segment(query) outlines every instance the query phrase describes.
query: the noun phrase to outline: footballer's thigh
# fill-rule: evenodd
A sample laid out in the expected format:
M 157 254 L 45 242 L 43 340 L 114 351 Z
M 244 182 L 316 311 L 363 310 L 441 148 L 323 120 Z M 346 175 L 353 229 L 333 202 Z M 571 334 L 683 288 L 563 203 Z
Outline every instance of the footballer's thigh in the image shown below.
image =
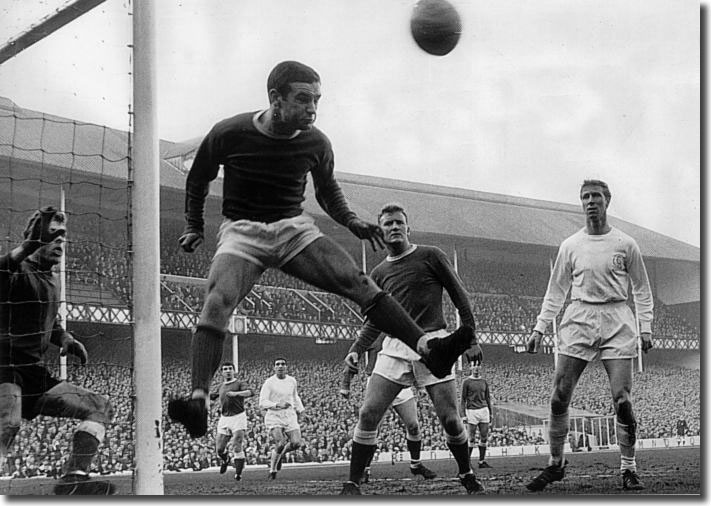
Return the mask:
M 324 236 L 315 240 L 281 268 L 285 272 L 315 286 L 320 289 L 348 298 L 362 306 L 366 305 L 380 290 L 370 278 L 358 267 L 353 259 L 343 247 L 328 237 Z
M 107 425 L 113 417 L 113 409 L 108 397 L 70 383 L 62 381 L 40 396 L 36 403 L 36 410 L 38 414 L 55 417 L 65 417 L 96 422 Z
M 366 430 L 376 430 L 380 422 L 388 409 L 404 386 L 373 372 L 368 382 L 363 403 L 359 411 L 359 424 L 361 429 Z
M 265 269 L 252 261 L 231 253 L 223 253 L 215 256 L 211 264 L 206 287 L 204 304 L 200 316 L 200 324 L 218 328 L 225 328 L 233 311 L 249 292 L 260 277 Z
M 457 409 L 457 394 L 455 380 L 448 380 L 425 386 L 431 399 L 437 415 L 445 431 L 449 434 L 459 434 L 464 428 Z

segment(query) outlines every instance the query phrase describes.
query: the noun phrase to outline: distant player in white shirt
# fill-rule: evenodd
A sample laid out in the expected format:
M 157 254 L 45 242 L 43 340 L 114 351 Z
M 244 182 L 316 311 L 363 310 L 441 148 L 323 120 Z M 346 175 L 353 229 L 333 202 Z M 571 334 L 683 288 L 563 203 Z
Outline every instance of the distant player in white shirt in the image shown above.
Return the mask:
M 607 223 L 607 211 L 611 198 L 608 184 L 598 180 L 585 180 L 581 186 L 580 197 L 587 225 L 561 243 L 536 325 L 528 341 L 528 352 L 536 353 L 548 325 L 559 313 L 570 290 L 572 302 L 565 312 L 559 329 L 558 358 L 553 387 L 549 429 L 551 454 L 548 467 L 526 487 L 532 491 L 542 490 L 547 484 L 563 479 L 565 464 L 563 449 L 569 427 L 568 408 L 576 385 L 587 364 L 599 357 L 603 363 L 609 378 L 616 418 L 616 426 L 621 455 L 622 484 L 624 489 L 637 490 L 645 488 L 637 475 L 635 458 L 636 426 L 631 397 L 633 360 L 637 355 L 637 334 L 634 315 L 627 304 L 630 282 L 640 329 L 642 350 L 646 353 L 652 346 L 653 297 L 640 249 L 634 239 Z
M 286 453 L 298 449 L 302 442 L 299 420 L 305 410 L 297 391 L 297 382 L 295 378 L 286 374 L 287 364 L 285 358 L 277 358 L 274 363 L 275 374 L 267 379 L 261 388 L 259 402 L 260 409 L 266 410 L 265 419 L 265 427 L 269 432 L 275 446 L 271 453 L 269 478 L 274 480 L 281 467 L 283 458 Z

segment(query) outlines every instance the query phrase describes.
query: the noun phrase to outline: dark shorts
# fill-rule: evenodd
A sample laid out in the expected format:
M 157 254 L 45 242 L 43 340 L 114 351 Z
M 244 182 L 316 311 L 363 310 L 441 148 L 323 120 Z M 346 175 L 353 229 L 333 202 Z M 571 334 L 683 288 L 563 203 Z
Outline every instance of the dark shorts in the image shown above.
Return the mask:
M 22 418 L 29 420 L 35 418 L 38 414 L 36 407 L 37 400 L 45 393 L 61 382 L 61 381 L 53 377 L 49 370 L 42 366 L 34 364 L 20 365 L 0 365 L 0 383 L 13 383 L 19 385 L 22 391 Z

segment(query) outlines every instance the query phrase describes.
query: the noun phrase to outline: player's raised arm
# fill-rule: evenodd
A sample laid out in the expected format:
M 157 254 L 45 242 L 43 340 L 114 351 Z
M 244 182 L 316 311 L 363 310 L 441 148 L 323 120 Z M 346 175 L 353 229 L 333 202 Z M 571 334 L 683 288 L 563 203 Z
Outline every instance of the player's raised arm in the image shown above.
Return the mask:
M 360 219 L 349 207 L 341 188 L 333 174 L 333 155 L 329 150 L 330 154 L 325 154 L 323 163 L 317 168 L 312 171 L 316 198 L 320 205 L 335 221 L 348 228 L 359 239 L 369 241 L 374 251 L 384 248 L 382 232 L 378 226 Z

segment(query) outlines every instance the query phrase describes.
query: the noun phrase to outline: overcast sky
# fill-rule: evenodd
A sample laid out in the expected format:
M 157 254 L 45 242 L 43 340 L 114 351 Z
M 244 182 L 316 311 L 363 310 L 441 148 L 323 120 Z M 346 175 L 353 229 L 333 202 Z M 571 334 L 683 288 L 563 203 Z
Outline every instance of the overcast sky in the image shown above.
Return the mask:
M 410 0 L 162 0 L 158 1 L 158 115 L 160 136 L 166 140 L 181 141 L 203 136 L 216 121 L 237 113 L 267 107 L 266 76 L 277 61 L 297 58 L 321 73 L 323 94 L 317 125 L 333 140 L 337 171 L 378 176 L 576 204 L 581 179 L 592 177 L 608 180 L 613 194 L 610 214 L 694 245 L 700 246 L 700 136 L 699 3 L 687 0 L 500 0 L 454 1 L 464 21 L 460 43 L 447 57 L 428 56 L 415 45 L 409 33 Z M 0 66 L 0 94 L 24 107 L 127 130 L 130 99 L 130 5 L 122 0 L 110 0 Z M 2 42 L 65 1 L 6 0 L 0 8 L 0 35 Z

